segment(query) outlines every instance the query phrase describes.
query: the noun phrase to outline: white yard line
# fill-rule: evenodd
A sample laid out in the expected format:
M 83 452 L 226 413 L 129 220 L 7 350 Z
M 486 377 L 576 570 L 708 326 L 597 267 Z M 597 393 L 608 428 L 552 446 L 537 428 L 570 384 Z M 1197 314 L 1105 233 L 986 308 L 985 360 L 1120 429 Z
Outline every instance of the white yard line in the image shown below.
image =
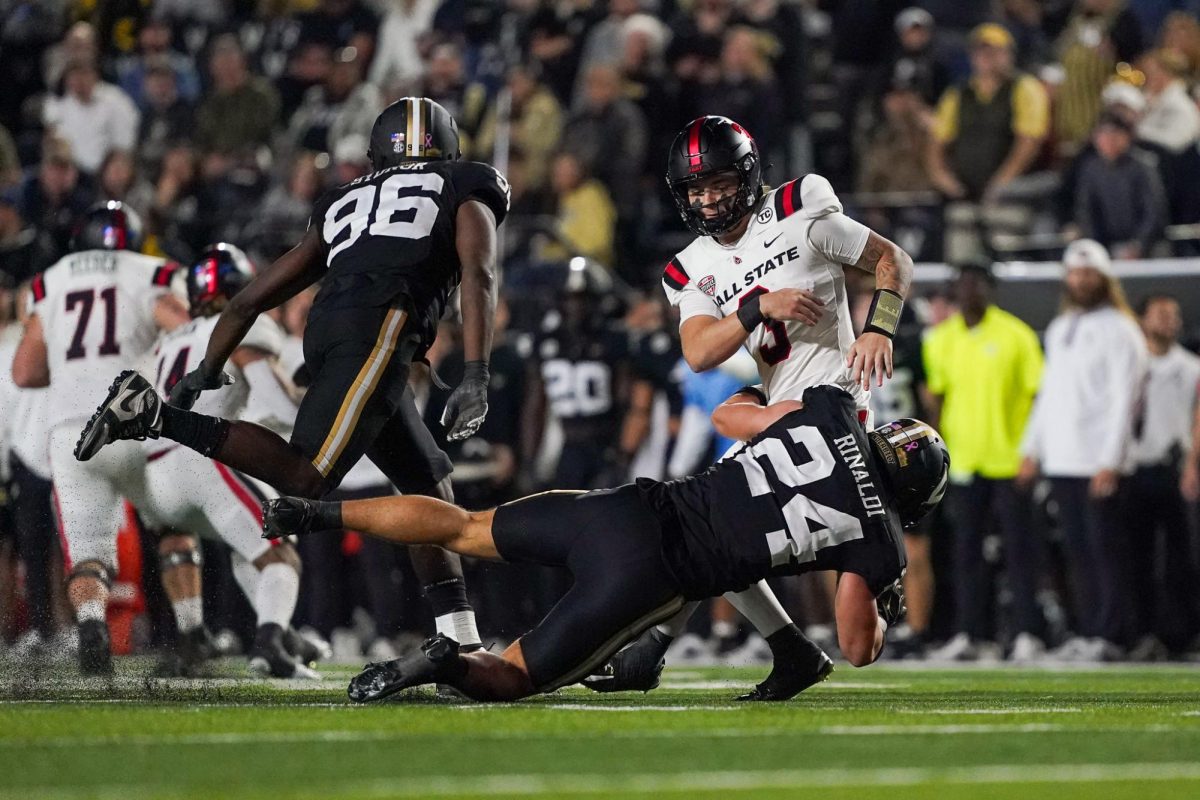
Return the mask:
M 329 789 L 359 797 L 418 797 L 495 794 L 515 794 L 548 796 L 603 793 L 608 794 L 715 791 L 743 791 L 764 789 L 955 785 L 1018 784 L 1080 784 L 1121 782 L 1200 781 L 1200 764 L 1188 762 L 1143 762 L 1120 764 L 1006 764 L 943 768 L 906 768 L 786 770 L 734 770 L 670 773 L 610 774 L 548 774 L 526 773 L 461 776 L 411 776 L 349 782 L 344 776 L 330 777 L 326 783 Z M 85 796 L 119 800 L 153 791 L 156 797 L 170 798 L 186 790 L 164 785 L 127 783 L 123 784 L 93 784 L 70 787 L 34 786 L 0 793 L 0 797 L 72 798 Z M 319 781 L 306 787 L 310 790 L 322 788 Z
M 1029 714 L 1059 714 L 1082 713 L 1084 709 L 1075 707 L 1059 707 L 1039 708 L 1031 706 L 1025 707 L 973 709 L 894 709 L 891 713 L 897 713 L 917 715 L 1006 715 Z

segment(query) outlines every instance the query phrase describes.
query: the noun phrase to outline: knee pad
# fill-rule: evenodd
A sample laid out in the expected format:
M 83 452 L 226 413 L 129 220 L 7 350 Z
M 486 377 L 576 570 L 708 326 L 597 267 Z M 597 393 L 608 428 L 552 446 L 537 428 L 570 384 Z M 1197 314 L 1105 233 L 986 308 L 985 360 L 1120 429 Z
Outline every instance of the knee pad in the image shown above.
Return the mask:
M 99 580 L 108 590 L 112 589 L 113 577 L 110 569 L 102 563 L 95 561 L 87 561 L 74 566 L 67 577 L 68 585 L 78 578 L 87 577 Z
M 159 554 L 159 561 L 160 571 L 164 573 L 181 566 L 192 565 L 199 567 L 203 565 L 203 557 L 198 547 L 194 546 L 186 549 L 176 549 Z

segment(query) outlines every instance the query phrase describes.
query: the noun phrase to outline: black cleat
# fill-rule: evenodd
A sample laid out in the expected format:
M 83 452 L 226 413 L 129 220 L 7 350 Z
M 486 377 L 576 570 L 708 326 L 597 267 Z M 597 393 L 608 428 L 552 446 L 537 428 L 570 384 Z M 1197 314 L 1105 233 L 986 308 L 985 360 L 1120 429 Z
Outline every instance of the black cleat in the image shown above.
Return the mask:
M 262 539 L 275 539 L 293 535 L 303 535 L 311 533 L 315 530 L 313 526 L 317 518 L 316 501 L 303 498 L 286 496 L 267 500 L 262 504 L 263 518 L 263 528 Z
M 767 678 L 750 692 L 735 699 L 741 701 L 779 702 L 789 700 L 806 689 L 828 678 L 834 668 L 833 663 L 820 647 L 807 638 L 795 625 L 790 625 L 770 636 L 767 640 L 771 647 L 774 660 L 773 668 Z
M 372 702 L 384 699 L 405 689 L 425 684 L 449 682 L 461 676 L 465 670 L 465 663 L 460 660 L 458 643 L 443 634 L 438 634 L 424 642 L 419 651 L 398 659 L 367 664 L 362 671 L 349 682 L 348 696 L 351 701 L 358 703 Z
M 192 678 L 202 675 L 204 665 L 216 656 L 216 647 L 211 633 L 205 625 L 200 626 L 188 632 L 179 634 L 175 646 L 156 667 L 155 674 L 159 677 L 175 677 Z
M 252 673 L 265 677 L 277 678 L 318 679 L 319 675 L 309 667 L 297 661 L 286 648 L 284 628 L 274 623 L 268 623 L 258 627 L 250 656 L 248 667 Z
M 105 620 L 85 620 L 79 624 L 79 661 L 82 674 L 86 676 L 110 676 L 114 673 L 109 631 Z
M 597 672 L 583 679 L 581 683 L 588 688 L 601 693 L 628 691 L 648 692 L 658 687 L 665 664 L 665 654 L 672 639 L 653 627 L 616 655 Z
M 283 639 L 284 646 L 288 653 L 301 663 L 311 667 L 319 661 L 330 658 L 332 654 L 330 646 L 322 641 L 315 641 L 290 626 L 284 630 Z
M 150 383 L 134 370 L 126 370 L 121 373 L 112 384 L 106 397 L 83 429 L 74 451 L 77 461 L 88 461 L 105 445 L 120 440 L 141 440 L 159 438 L 162 428 L 162 400 Z

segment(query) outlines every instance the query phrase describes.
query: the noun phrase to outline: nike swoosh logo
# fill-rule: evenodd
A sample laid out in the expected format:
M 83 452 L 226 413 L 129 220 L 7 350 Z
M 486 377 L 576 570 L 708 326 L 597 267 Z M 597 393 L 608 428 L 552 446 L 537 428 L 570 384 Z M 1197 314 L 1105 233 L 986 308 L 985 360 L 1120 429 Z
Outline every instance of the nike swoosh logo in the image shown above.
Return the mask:
M 783 235 L 779 234 L 771 240 L 764 243 L 764 247 L 768 248 Z

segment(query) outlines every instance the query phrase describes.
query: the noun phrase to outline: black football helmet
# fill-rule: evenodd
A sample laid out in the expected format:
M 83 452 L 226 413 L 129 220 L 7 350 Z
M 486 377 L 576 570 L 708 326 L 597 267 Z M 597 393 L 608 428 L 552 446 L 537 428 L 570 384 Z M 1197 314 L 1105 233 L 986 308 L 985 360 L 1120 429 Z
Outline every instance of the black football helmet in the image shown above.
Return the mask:
M 666 179 L 672 196 L 687 227 L 699 236 L 714 236 L 728 231 L 753 209 L 764 193 L 761 157 L 753 137 L 738 123 L 722 116 L 706 116 L 694 120 L 677 135 L 670 149 Z M 736 171 L 740 179 L 738 190 L 732 198 L 721 200 L 721 213 L 712 218 L 705 218 L 700 212 L 700 205 L 690 203 L 687 194 L 688 185 L 696 180 L 726 171 Z
M 140 251 L 143 240 L 143 226 L 140 216 L 129 206 L 118 201 L 109 201 L 90 208 L 79 221 L 74 229 L 69 245 L 72 252 L 88 250 L 119 250 Z
M 878 464 L 884 472 L 904 528 L 912 528 L 941 501 L 947 486 L 950 457 L 943 440 L 933 427 L 919 420 L 903 417 L 869 432 L 869 438 Z
M 252 280 L 255 270 L 252 262 L 240 248 L 228 243 L 220 243 L 208 246 L 200 257 L 188 267 L 186 282 L 190 312 L 193 317 L 208 316 L 219 312 L 227 302 Z
M 457 160 L 461 155 L 457 125 L 451 114 L 440 104 L 427 98 L 404 97 L 384 109 L 377 118 L 372 129 L 368 154 L 373 170 L 377 171 L 409 161 L 420 160 Z

